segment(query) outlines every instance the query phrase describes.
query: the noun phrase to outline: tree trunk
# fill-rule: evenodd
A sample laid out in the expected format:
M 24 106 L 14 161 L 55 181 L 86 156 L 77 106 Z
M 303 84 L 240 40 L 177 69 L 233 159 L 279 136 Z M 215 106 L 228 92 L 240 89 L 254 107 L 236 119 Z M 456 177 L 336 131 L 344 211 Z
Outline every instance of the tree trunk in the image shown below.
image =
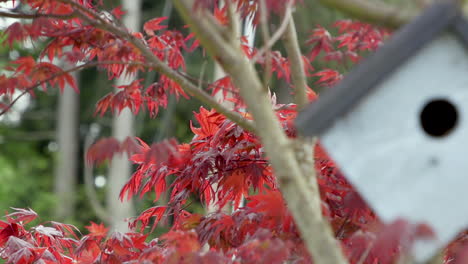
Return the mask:
M 125 232 L 128 231 L 128 225 L 124 220 L 134 215 L 134 208 L 131 200 L 122 202 L 118 199 L 120 191 L 131 175 L 131 164 L 126 154 L 114 156 L 110 165 L 109 172 L 109 176 L 107 194 L 107 206 L 111 222 L 111 228 L 115 231 Z M 113 119 L 113 137 L 122 142 L 124 140 L 128 137 L 134 135 L 133 126 L 134 128 L 134 119 L 133 115 L 129 109 L 125 109 L 119 114 L 116 113 Z M 141 14 L 141 0 L 122 0 L 123 9 L 127 12 L 123 20 L 124 25 L 132 31 L 136 31 L 139 30 Z M 133 78 L 122 78 L 117 79 L 116 85 L 126 85 L 133 81 Z
M 54 184 L 54 189 L 57 199 L 57 204 L 55 210 L 56 217 L 61 221 L 72 218 L 75 210 L 76 190 L 78 158 L 78 110 L 79 96 L 71 87 L 67 85 L 62 94 L 59 95 L 59 101 L 57 117 L 57 131 L 56 138 L 59 149 L 55 171 Z M 73 73 L 76 80 L 78 73 Z

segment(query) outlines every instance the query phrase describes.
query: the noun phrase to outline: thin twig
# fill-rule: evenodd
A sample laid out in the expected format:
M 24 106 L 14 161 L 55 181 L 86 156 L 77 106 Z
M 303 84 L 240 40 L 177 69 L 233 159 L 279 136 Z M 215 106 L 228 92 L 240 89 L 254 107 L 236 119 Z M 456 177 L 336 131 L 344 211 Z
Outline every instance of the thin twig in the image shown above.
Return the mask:
M 79 17 L 88 23 L 96 27 L 112 33 L 117 36 L 128 41 L 139 50 L 149 63 L 153 64 L 153 69 L 173 80 L 177 83 L 188 93 L 192 95 L 203 103 L 208 105 L 215 109 L 217 112 L 222 114 L 243 128 L 250 131 L 254 131 L 254 125 L 252 121 L 245 118 L 240 114 L 227 108 L 218 102 L 211 96 L 203 90 L 200 89 L 194 84 L 185 78 L 158 58 L 144 42 L 136 37 L 126 30 L 120 28 L 99 16 L 97 13 L 78 4 L 70 0 L 58 0 L 71 5 L 77 9 L 76 11 Z M 96 19 L 95 21 L 86 15 L 87 14 Z
M 69 19 L 76 17 L 76 15 L 74 12 L 70 14 L 64 15 L 54 14 L 50 14 L 36 13 L 32 14 L 22 13 L 17 13 L 5 11 L 0 11 L 0 17 L 5 17 L 21 19 L 35 19 L 40 17 L 44 17 L 49 18 L 66 20 Z
M 0 116 L 4 114 L 9 111 L 14 104 L 22 97 L 30 92 L 37 87 L 46 83 L 65 74 L 84 69 L 103 65 L 114 64 L 123 64 L 131 66 L 139 66 L 151 68 L 151 65 L 137 62 L 110 61 L 102 61 L 100 62 L 89 62 L 60 72 L 52 75 L 49 77 L 30 86 L 25 88 L 18 96 L 5 107 L 0 112 Z
M 294 1 L 289 1 L 286 7 L 284 17 L 279 27 L 272 36 L 267 43 L 265 43 L 263 47 L 259 50 L 252 60 L 254 62 L 258 60 L 259 58 L 265 54 L 265 52 L 272 48 L 275 43 L 279 40 L 286 30 L 291 16 L 292 14 L 292 2 Z
M 96 63 L 87 63 L 89 64 L 85 64 L 78 66 L 74 67 L 70 69 L 54 74 L 51 76 L 24 89 L 22 93 L 19 95 L 5 107 L 4 107 L 2 111 L 0 111 L 0 116 L 4 114 L 9 111 L 14 104 L 21 98 L 35 88 L 52 80 L 64 74 L 90 67 L 96 66 Z

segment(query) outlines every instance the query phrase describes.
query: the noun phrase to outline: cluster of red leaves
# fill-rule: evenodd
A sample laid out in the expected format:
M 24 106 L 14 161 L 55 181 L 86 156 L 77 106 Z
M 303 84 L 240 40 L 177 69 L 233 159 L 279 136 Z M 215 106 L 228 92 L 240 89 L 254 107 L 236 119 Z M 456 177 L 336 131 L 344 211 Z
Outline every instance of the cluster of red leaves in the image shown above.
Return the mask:
M 126 196 L 130 197 L 138 193 L 142 195 L 153 190 L 158 194 L 167 189 L 166 182 L 170 176 L 175 178 L 170 187 L 172 191 L 170 200 L 170 204 L 180 207 L 187 198 L 190 193 L 195 193 L 200 195 L 201 200 L 207 204 L 217 201 L 221 207 L 229 201 L 234 201 L 236 209 L 242 196 L 247 195 L 250 187 L 256 190 L 262 190 L 267 187 L 273 188 L 275 184 L 272 174 L 258 140 L 253 134 L 245 131 L 218 113 L 201 108 L 199 112 L 194 115 L 201 127 L 190 126 L 195 136 L 189 144 L 181 144 L 174 147 L 172 152 L 162 151 L 167 153 L 166 162 L 147 161 L 146 157 L 151 148 L 144 144 L 142 151 L 130 159 L 140 166 L 131 179 L 124 187 L 121 194 L 122 199 Z M 217 188 L 213 189 L 216 184 Z
M 108 230 L 102 225 L 92 223 L 86 227 L 90 233 L 86 235 L 77 234 L 75 226 L 52 222 L 28 228 L 24 227 L 38 216 L 32 210 L 16 209 L 6 216 L 6 221 L 0 221 L 0 256 L 8 263 L 124 263 L 208 263 L 274 263 L 313 263 L 304 246 L 291 216 L 279 192 L 269 190 L 263 193 L 249 196 L 247 205 L 230 214 L 218 212 L 205 216 L 184 212 L 179 215 L 170 231 L 158 238 L 148 241 L 146 236 L 140 232 L 118 233 L 108 234 Z M 359 230 L 342 241 L 342 245 L 351 263 L 386 264 L 394 263 L 400 253 L 405 251 L 415 238 L 432 235 L 425 226 L 412 225 L 404 221 L 399 220 L 374 232 Z M 453 256 L 463 254 L 465 245 L 457 240 L 447 250 L 447 259 L 445 263 L 463 263 L 454 261 Z M 466 234 L 462 234 L 458 240 L 466 240 Z M 207 244 L 211 247 L 209 251 L 203 246 Z M 163 208 L 156 213 L 162 216 Z M 456 261 L 462 261 L 461 255 Z
M 50 221 L 47 226 L 38 225 L 28 229 L 24 226 L 34 220 L 38 216 L 32 210 L 14 209 L 15 213 L 7 214 L 7 221 L 0 221 L 0 257 L 6 260 L 6 263 L 24 264 L 35 263 L 61 263 L 65 264 L 72 263 L 107 263 L 111 264 L 124 263 L 142 263 L 146 261 L 150 263 L 194 263 L 189 261 L 185 262 L 179 261 L 186 259 L 207 259 L 212 261 L 207 263 L 222 263 L 218 261 L 227 259 L 215 254 L 204 254 L 200 251 L 201 247 L 195 233 L 174 231 L 150 242 L 146 242 L 146 236 L 140 233 L 129 233 L 123 234 L 117 232 L 110 234 L 104 226 L 93 223 L 86 227 L 90 233 L 81 237 L 81 240 L 77 235 L 77 229 L 73 226 Z
M 47 85 L 54 86 L 58 86 L 62 92 L 66 84 L 69 85 L 77 92 L 79 91 L 77 87 L 75 79 L 68 73 L 63 71 L 60 67 L 48 62 L 36 62 L 33 58 L 28 56 L 29 57 L 22 57 L 11 62 L 10 65 L 4 68 L 4 74 L 0 74 L 0 95 L 12 96 L 15 91 L 17 90 L 22 92 L 33 93 L 33 88 L 39 85 L 45 90 L 47 89 Z
M 341 65 L 345 65 L 358 62 L 362 59 L 363 52 L 376 50 L 390 34 L 388 30 L 376 27 L 365 23 L 348 20 L 342 20 L 331 25 L 338 30 L 337 36 L 333 36 L 330 32 L 321 26 L 317 26 L 313 31 L 306 43 L 312 47 L 308 57 L 313 62 L 320 54 L 324 54 L 319 58 L 326 62 L 334 61 Z M 315 82 L 321 86 L 325 86 L 329 87 L 334 85 L 342 79 L 343 75 L 337 70 L 329 69 L 325 69 L 312 74 L 320 78 Z
M 241 48 L 248 59 L 255 60 L 255 63 L 264 68 L 269 68 L 271 74 L 279 80 L 285 81 L 289 86 L 289 88 L 293 88 L 291 81 L 290 61 L 285 57 L 283 57 L 280 51 L 269 51 L 269 54 L 259 54 L 259 51 L 255 48 L 248 45 L 247 39 L 244 35 L 241 39 Z M 241 108 L 244 107 L 242 100 L 239 95 L 239 90 L 234 84 L 229 76 L 225 76 L 208 85 L 208 89 L 212 91 L 212 95 L 217 95 L 222 94 L 224 99 L 235 103 L 237 107 Z M 302 56 L 304 71 L 307 77 L 317 76 L 313 74 L 314 68 L 311 63 L 311 60 L 306 56 Z M 310 100 L 315 99 L 316 96 L 312 89 L 308 88 L 307 92 Z
M 64 19 L 53 16 L 70 15 L 73 9 L 70 5 L 63 3 L 53 5 L 53 0 L 22 1 L 30 5 L 38 15 L 28 23 L 15 23 L 9 26 L 5 31 L 6 36 L 4 44 L 20 43 L 26 40 L 37 41 L 48 38 L 49 40 L 38 60 L 28 57 L 20 58 L 7 68 L 11 73 L 0 75 L 0 94 L 12 95 L 15 90 L 25 90 L 32 92 L 37 85 L 44 87 L 58 85 L 62 91 L 65 84 L 69 84 L 77 91 L 76 84 L 68 71 L 61 70 L 61 67 L 53 63 L 55 58 L 65 58 L 71 65 L 78 64 L 84 66 L 96 66 L 107 71 L 109 80 L 123 75 L 130 76 L 146 70 L 145 60 L 139 50 L 128 42 L 113 34 L 84 23 L 80 19 L 72 17 Z M 188 97 L 179 84 L 164 75 L 160 75 L 159 81 L 147 87 L 143 87 L 140 79 L 129 84 L 120 86 L 118 91 L 110 93 L 98 102 L 96 113 L 102 115 L 109 110 L 115 110 L 120 111 L 124 108 L 130 108 L 134 113 L 138 113 L 144 104 L 151 116 L 155 117 L 158 113 L 159 107 L 167 107 L 169 93 L 178 96 Z M 144 42 L 161 61 L 167 62 L 168 66 L 176 70 L 185 71 L 185 63 L 183 52 L 193 52 L 198 46 L 198 41 L 193 39 L 193 33 L 185 36 L 178 30 L 170 30 L 162 24 L 167 18 L 160 17 L 147 21 L 143 27 L 144 33 L 133 33 L 134 37 Z M 272 73 L 278 78 L 290 83 L 290 64 L 287 58 L 283 57 L 279 51 L 259 55 L 257 50 L 248 46 L 246 38 L 242 38 L 242 48 L 249 59 L 256 58 L 256 62 L 262 66 L 270 65 Z M 224 95 L 230 94 L 236 101 L 240 101 L 237 90 L 228 77 L 207 86 L 215 93 L 222 89 Z M 237 1 L 238 8 L 246 15 L 252 15 L 257 9 L 258 2 L 254 1 Z M 112 25 L 123 14 L 119 7 L 104 16 L 100 16 L 101 20 Z M 288 1 L 267 1 L 267 6 L 274 10 L 283 8 Z M 305 70 L 308 76 L 312 76 L 313 69 L 310 58 L 303 56 Z M 221 22 L 228 12 L 226 8 L 216 9 L 217 17 Z M 87 0 L 81 4 L 96 14 L 99 14 Z
M 48 226 L 40 225 L 34 227 L 27 231 L 24 225 L 28 224 L 36 218 L 37 214 L 31 210 L 19 209 L 13 208 L 16 212 L 6 215 L 6 221 L 0 220 L 0 256 L 9 263 L 58 263 L 72 263 L 71 259 L 67 254 L 70 250 L 78 244 L 78 237 L 75 232 L 76 228 L 70 225 L 54 222 L 50 222 Z
M 124 261 L 135 263 L 146 261 L 157 263 L 280 263 L 287 261 L 298 263 L 311 263 L 310 257 L 305 249 L 293 220 L 285 205 L 280 193 L 275 187 L 270 168 L 260 157 L 261 148 L 252 140 L 233 146 L 238 152 L 226 152 L 211 145 L 214 139 L 225 143 L 228 149 L 230 138 L 249 137 L 216 113 L 202 109 L 198 117 L 201 128 L 192 128 L 197 135 L 190 144 L 178 145 L 174 142 L 164 142 L 150 147 L 142 142 L 138 152 L 132 159 L 141 166 L 123 191 L 131 194 L 153 190 L 158 195 L 167 189 L 165 178 L 171 174 L 176 175 L 171 196 L 171 204 L 167 207 L 153 207 L 142 213 L 133 223 L 134 228 L 139 223 L 140 233 L 115 233 L 104 239 L 105 230 L 92 224 L 89 228 L 91 234 L 84 236 L 79 240 L 65 234 L 71 226 L 53 223 L 51 227 L 37 226 L 28 231 L 22 226 L 36 215 L 28 211 L 21 211 L 8 215 L 8 220 L 0 223 L 0 241 L 1 255 L 9 263 L 95 263 L 120 263 Z M 316 165 L 321 173 L 319 182 L 326 216 L 330 221 L 351 263 L 393 263 L 401 253 L 405 251 L 414 239 L 430 235 L 427 228 L 411 225 L 403 221 L 398 221 L 388 226 L 383 226 L 358 195 L 341 175 L 334 165 L 317 147 Z M 184 203 L 190 193 L 202 194 L 207 204 L 215 193 L 219 206 L 233 200 L 238 204 L 242 194 L 247 198 L 247 204 L 230 214 L 218 212 L 207 216 L 193 215 L 183 211 L 180 205 Z M 175 222 L 171 231 L 157 239 L 145 243 L 146 236 L 141 233 L 154 217 L 153 226 L 169 211 L 175 214 Z M 461 260 L 464 250 L 459 248 L 463 242 L 453 243 L 446 263 L 452 263 L 455 255 Z M 212 190 L 206 194 L 202 190 L 210 187 L 213 182 L 218 183 L 218 192 Z M 249 188 L 257 188 L 261 190 L 258 194 L 249 195 Z M 221 139 L 215 136 L 226 132 L 227 139 Z M 207 253 L 202 246 L 207 242 L 211 248 Z M 222 169 L 227 164 L 236 174 Z M 248 160 L 244 157 L 252 154 L 257 160 Z M 191 169 L 198 178 L 188 175 Z M 242 162 L 226 163 L 226 159 Z M 459 241 L 464 241 L 467 236 L 462 236 Z M 281 115 L 291 117 L 289 112 Z M 221 179 L 220 172 L 227 176 Z M 287 117 L 283 124 L 289 124 Z M 257 180 L 264 184 L 253 183 Z M 198 162 L 193 165 L 186 162 Z M 292 129 L 289 134 L 294 134 Z
M 369 24 L 348 20 L 342 20 L 331 25 L 337 29 L 337 35 L 333 36 L 325 28 L 318 26 L 313 31 L 306 44 L 312 47 L 308 56 L 302 56 L 305 72 L 307 77 L 318 77 L 315 83 L 320 86 L 330 87 L 335 85 L 343 78 L 343 74 L 337 69 L 327 68 L 315 72 L 312 62 L 318 59 L 327 62 L 333 61 L 342 66 L 344 65 L 349 66 L 360 61 L 367 52 L 375 51 L 385 40 L 391 34 L 388 30 L 375 27 Z M 283 80 L 292 87 L 290 75 L 290 61 L 285 57 L 283 57 L 280 51 L 272 51 L 268 54 L 259 54 L 257 49 L 248 46 L 245 36 L 241 40 L 241 47 L 248 59 L 255 59 L 255 62 L 264 68 L 269 64 L 271 73 L 278 79 Z M 214 82 L 208 86 L 213 95 L 222 92 L 224 98 L 236 102 L 241 102 L 238 92 L 238 88 L 235 87 L 228 75 Z M 256 10 L 258 2 L 253 1 L 238 1 L 239 8 L 245 8 L 248 10 Z M 218 19 L 223 21 L 225 20 L 227 9 L 216 9 Z M 313 91 L 309 90 L 310 97 L 315 98 Z M 284 2 L 279 1 L 277 5 L 284 5 Z
M 101 30 L 72 16 L 66 19 L 59 17 L 72 14 L 74 9 L 68 4 L 59 1 L 45 0 L 24 0 L 20 2 L 29 5 L 38 15 L 28 23 L 16 22 L 4 30 L 5 37 L 2 44 L 11 46 L 15 43 L 22 43 L 27 40 L 38 41 L 49 40 L 41 55 L 37 60 L 31 57 L 21 57 L 10 63 L 11 65 L 5 68 L 5 73 L 0 75 L 0 95 L 12 96 L 15 90 L 30 92 L 40 84 L 45 91 L 47 86 L 57 86 L 62 90 L 67 83 L 78 92 L 75 82 L 67 70 L 62 70 L 60 65 L 54 63 L 54 59 L 66 59 L 70 65 L 96 66 L 107 71 L 109 80 L 123 75 L 131 76 L 146 70 L 145 60 L 138 49 L 123 39 L 109 32 Z M 120 111 L 127 107 L 136 113 L 140 110 L 142 105 L 146 105 L 147 109 L 153 117 L 157 115 L 159 107 L 167 107 L 168 95 L 173 94 L 187 98 L 189 97 L 178 84 L 164 75 L 159 75 L 159 81 L 147 87 L 143 87 L 140 80 L 135 81 L 127 85 L 119 86 L 120 91 L 108 95 L 99 102 L 96 112 L 102 115 L 110 108 Z M 170 30 L 160 24 L 168 18 L 163 17 L 153 19 L 145 23 L 143 28 L 145 33 L 132 33 L 134 37 L 144 42 L 157 58 L 165 62 L 174 70 L 185 70 L 185 62 L 182 52 L 190 52 L 199 46 L 197 41 L 192 41 L 193 35 L 184 36 L 180 31 Z M 84 7 L 98 15 L 103 22 L 113 25 L 115 20 L 122 16 L 122 11 L 118 7 L 103 17 L 95 10 L 90 1 L 77 1 Z
M 171 140 L 149 145 L 140 140 L 128 139 L 121 143 L 113 139 L 103 139 L 90 149 L 87 157 L 90 162 L 103 162 L 117 152 L 126 152 L 138 168 L 121 192 L 120 199 L 154 192 L 156 201 L 163 192 L 171 192 L 168 205 L 149 208 L 131 222 L 131 227 L 140 232 L 108 234 L 104 227 L 93 223 L 87 227 L 90 233 L 79 238 L 73 226 L 52 222 L 30 228 L 24 227 L 37 217 L 32 210 L 17 209 L 0 222 L 0 257 L 12 263 L 167 263 L 311 263 L 292 217 L 277 187 L 276 180 L 258 138 L 214 111 L 201 108 L 195 116 L 198 125 L 190 124 L 194 137 L 189 143 L 181 144 Z M 138 49 L 111 33 L 98 29 L 76 18 L 60 19 L 56 16 L 71 14 L 73 9 L 67 4 L 51 0 L 25 0 L 21 3 L 29 4 L 39 15 L 28 24 L 15 23 L 6 30 L 5 43 L 10 45 L 27 40 L 51 39 L 38 61 L 28 56 L 19 58 L 6 68 L 8 74 L 0 76 L 0 95 L 11 95 L 16 89 L 28 91 L 37 85 L 64 87 L 67 83 L 76 89 L 73 78 L 53 63 L 54 58 L 66 58 L 72 63 L 96 62 L 107 71 L 110 79 L 144 71 L 145 60 Z M 392 263 L 408 249 L 414 239 L 431 236 L 429 228 L 423 225 L 415 225 L 399 220 L 388 225 L 381 223 L 365 202 L 343 176 L 318 144 L 315 149 L 315 158 L 324 216 L 327 218 L 351 263 Z M 303 57 L 306 75 L 319 77 L 317 85 L 333 86 L 343 77 L 337 70 L 327 69 L 315 72 L 311 64 L 314 60 L 337 61 L 340 65 L 361 60 L 362 52 L 376 50 L 387 35 L 387 31 L 360 22 L 340 21 L 334 25 L 339 31 L 335 38 L 321 26 L 314 30 L 308 44 L 313 47 L 309 55 Z M 187 97 L 179 85 L 162 74 L 158 82 L 144 88 L 139 80 L 118 87 L 118 91 L 108 95 L 99 102 L 96 111 L 102 115 L 109 109 L 121 111 L 126 106 L 137 114 L 145 103 L 151 115 L 156 115 L 159 107 L 167 107 L 167 94 Z M 199 45 L 192 35 L 185 36 L 178 31 L 170 30 L 160 24 L 167 18 L 154 18 L 143 25 L 144 33 L 132 33 L 134 37 L 144 42 L 158 58 L 176 70 L 186 70 L 182 51 L 191 51 Z M 276 50 L 266 55 L 247 45 L 243 37 L 241 47 L 247 57 L 262 66 L 270 65 L 272 74 L 290 84 L 290 62 Z M 183 210 L 191 194 L 200 199 L 206 206 L 214 204 L 219 208 L 229 204 L 236 210 L 230 214 L 217 212 L 204 216 L 189 213 Z M 293 121 L 297 115 L 295 105 L 277 105 L 273 96 L 272 100 L 277 117 L 289 137 L 296 137 Z M 238 113 L 250 119 L 230 78 L 225 77 L 208 86 L 216 93 L 232 94 Z M 462 263 L 466 256 L 466 236 L 465 232 L 448 247 L 445 263 Z M 153 229 L 166 215 L 173 215 L 174 225 L 167 234 L 148 242 L 143 232 L 151 224 Z M 237 6 L 243 17 L 255 15 L 254 21 L 258 22 L 259 1 L 237 0 Z M 216 0 L 197 0 L 199 7 L 210 7 L 222 25 L 228 23 L 224 8 L 219 8 Z M 279 14 L 289 0 L 276 1 L 265 0 L 267 8 Z M 122 12 L 118 7 L 107 16 L 100 16 L 101 22 L 113 24 L 113 19 L 121 16 Z M 80 0 L 75 2 L 94 12 L 91 1 Z M 308 94 L 311 101 L 316 99 L 316 94 L 310 89 Z M 203 248 L 206 243 L 211 247 L 208 251 Z
M 114 155 L 120 153 L 126 153 L 129 157 L 140 150 L 141 147 L 138 143 L 138 138 L 127 137 L 126 139 L 121 142 L 114 138 L 103 138 L 99 140 L 91 146 L 88 150 L 86 154 L 86 159 L 88 164 L 94 164 L 92 163 L 100 164 L 107 160 L 111 160 Z
M 277 237 L 265 229 L 259 229 L 236 248 L 232 248 L 224 251 L 213 248 L 209 250 L 203 249 L 204 242 L 199 236 L 197 230 L 172 230 L 158 238 L 146 242 L 147 236 L 140 233 L 129 232 L 124 234 L 117 232 L 109 234 L 107 229 L 101 224 L 92 223 L 86 227 L 90 233 L 81 236 L 74 226 L 55 222 L 51 222 L 27 228 L 26 225 L 37 218 L 35 211 L 13 208 L 14 212 L 6 216 L 6 221 L 0 220 L 0 257 L 8 263 L 20 264 L 39 263 L 49 264 L 56 263 L 70 264 L 75 263 L 83 264 L 100 263 L 106 264 L 129 263 L 208 263 L 236 263 L 279 263 L 291 257 L 291 252 L 298 250 L 292 244 Z M 211 227 L 217 229 L 212 231 L 219 233 L 223 226 Z M 274 254 L 269 250 L 274 250 Z M 209 221 L 205 219 L 201 221 Z
M 103 97 L 97 104 L 95 114 L 99 114 L 102 116 L 109 110 L 114 110 L 120 113 L 125 108 L 130 109 L 134 114 L 138 114 L 142 105 L 146 104 L 149 113 L 151 117 L 156 117 L 159 111 L 160 106 L 167 108 L 168 98 L 166 92 L 169 86 L 174 85 L 170 79 L 161 76 L 160 83 L 153 83 L 144 90 L 142 83 L 142 79 L 134 80 L 130 84 L 117 86 L 119 90 L 118 92 L 112 92 Z M 189 98 L 182 90 L 180 92 L 184 97 Z
M 208 243 L 212 249 L 227 252 L 238 251 L 261 230 L 268 230 L 271 239 L 267 244 L 280 238 L 285 258 L 275 257 L 283 261 L 294 259 L 302 263 L 310 263 L 310 258 L 303 245 L 293 220 L 278 189 L 271 168 L 264 158 L 262 147 L 254 136 L 238 127 L 218 113 L 201 108 L 195 115 L 200 127 L 191 126 L 195 136 L 189 144 L 171 145 L 170 152 L 163 148 L 167 145 L 154 146 L 159 150 L 160 161 L 147 161 L 148 152 L 151 148 L 143 144 L 143 150 L 131 158 L 140 167 L 122 190 L 121 198 L 154 191 L 157 200 L 162 191 L 171 190 L 168 206 L 159 206 L 148 209 L 133 221 L 131 226 L 142 231 L 149 225 L 155 226 L 165 215 L 174 215 L 174 229 L 179 231 L 195 230 L 201 244 Z M 358 263 L 365 254 L 364 263 L 391 263 L 409 248 L 414 238 L 431 237 L 430 229 L 422 225 L 413 225 L 404 221 L 398 221 L 387 226 L 381 223 L 372 211 L 343 176 L 321 147 L 317 145 L 315 153 L 316 168 L 319 173 L 319 183 L 325 216 L 331 223 L 336 236 L 341 242 L 352 263 Z M 206 204 L 215 203 L 220 209 L 232 200 L 235 210 L 232 214 L 218 212 L 205 216 L 189 214 L 182 209 L 190 194 L 196 195 Z M 290 138 L 296 136 L 292 124 L 297 112 L 294 105 L 277 105 L 277 115 Z M 239 202 L 242 197 L 247 198 L 247 204 L 242 207 Z M 170 189 L 166 184 L 169 177 L 174 177 Z

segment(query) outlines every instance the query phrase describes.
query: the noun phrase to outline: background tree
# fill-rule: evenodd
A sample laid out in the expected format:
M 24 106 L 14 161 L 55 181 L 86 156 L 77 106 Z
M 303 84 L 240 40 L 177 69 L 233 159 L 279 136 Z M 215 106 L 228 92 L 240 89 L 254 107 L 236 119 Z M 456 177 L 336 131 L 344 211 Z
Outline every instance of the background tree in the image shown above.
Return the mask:
M 79 146 L 78 128 L 79 110 L 79 96 L 70 85 L 66 85 L 62 94 L 59 97 L 57 116 L 57 129 L 58 159 L 54 179 L 54 190 L 58 200 L 55 210 L 55 215 L 58 220 L 72 219 L 75 212 L 78 164 Z M 77 79 L 77 73 L 73 73 L 72 77 Z
M 131 175 L 131 164 L 127 156 L 124 154 L 114 156 L 110 165 L 109 172 L 109 182 L 107 192 L 107 205 L 112 228 L 116 230 L 123 231 L 127 230 L 128 223 L 122 221 L 134 215 L 134 209 L 131 201 L 119 201 L 118 196 L 123 185 L 127 182 Z M 113 125 L 112 129 L 114 138 L 122 142 L 127 138 L 134 136 L 134 119 L 130 108 L 127 108 L 117 111 L 113 119 Z M 130 0 L 126 0 L 122 2 L 122 7 L 126 12 L 123 22 L 124 26 L 133 32 L 137 32 L 140 28 L 141 8 L 141 1 Z M 135 81 L 135 78 L 128 78 L 124 75 L 116 80 L 117 91 L 120 86 L 125 86 Z

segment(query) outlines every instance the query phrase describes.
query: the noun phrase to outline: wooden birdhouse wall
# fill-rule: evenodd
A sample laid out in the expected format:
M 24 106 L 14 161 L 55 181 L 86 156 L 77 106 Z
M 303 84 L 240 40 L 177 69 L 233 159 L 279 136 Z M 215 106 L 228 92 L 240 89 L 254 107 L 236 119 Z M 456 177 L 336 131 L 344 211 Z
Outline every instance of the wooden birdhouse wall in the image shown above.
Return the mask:
M 456 220 L 466 214 L 468 193 L 468 52 L 456 36 L 451 34 L 444 34 L 428 44 L 395 71 L 387 76 L 385 80 L 348 113 L 337 120 L 321 137 L 321 141 L 348 178 L 356 187 L 383 220 L 390 221 L 401 218 L 417 222 L 427 222 L 435 229 L 441 242 L 446 242 L 456 234 L 452 232 L 445 232 L 445 230 L 460 230 L 467 225 Z M 437 105 L 425 122 L 444 122 L 449 118 L 456 118 L 453 129 L 442 135 L 431 135 L 424 130 L 421 121 L 421 113 L 430 102 L 439 100 L 449 104 L 455 109 L 454 116 L 450 116 Z

